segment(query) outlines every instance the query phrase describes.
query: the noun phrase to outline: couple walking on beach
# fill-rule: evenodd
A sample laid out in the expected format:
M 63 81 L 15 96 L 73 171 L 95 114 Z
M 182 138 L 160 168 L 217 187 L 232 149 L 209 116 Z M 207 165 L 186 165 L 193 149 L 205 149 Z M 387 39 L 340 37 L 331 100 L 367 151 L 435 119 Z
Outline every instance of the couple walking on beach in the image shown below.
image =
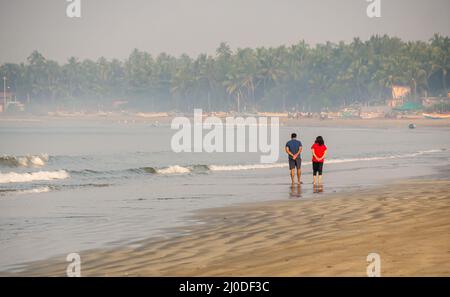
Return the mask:
M 297 176 L 298 184 L 301 184 L 301 161 L 302 163 L 301 155 L 303 148 L 301 141 L 297 140 L 297 136 L 296 133 L 291 133 L 291 140 L 286 143 L 285 150 L 289 157 L 289 165 L 290 173 L 292 184 L 294 184 L 295 173 L 295 169 L 297 169 Z M 322 136 L 317 136 L 315 141 L 311 148 L 312 155 L 313 177 L 313 185 L 321 185 L 322 181 L 322 173 L 324 160 L 327 152 L 327 147 L 326 147 Z

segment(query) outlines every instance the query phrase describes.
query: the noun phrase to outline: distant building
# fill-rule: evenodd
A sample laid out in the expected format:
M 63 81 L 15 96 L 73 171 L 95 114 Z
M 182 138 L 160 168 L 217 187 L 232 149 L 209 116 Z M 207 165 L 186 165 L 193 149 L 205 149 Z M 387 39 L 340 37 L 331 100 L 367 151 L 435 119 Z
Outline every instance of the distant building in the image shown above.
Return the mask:
M 388 106 L 392 108 L 395 108 L 401 106 L 405 103 L 405 98 L 407 98 L 411 93 L 411 88 L 407 86 L 401 86 L 395 85 L 393 86 L 392 87 L 392 97 L 388 102 Z
M 360 110 L 360 117 L 364 119 L 377 118 L 381 118 L 386 117 L 384 116 L 392 111 L 391 107 L 383 105 L 379 105 L 375 106 L 362 106 Z
M 10 92 L 0 92 L 0 112 L 11 112 L 13 113 L 18 112 L 22 112 L 26 109 L 25 108 L 24 104 L 16 100 L 14 93 Z
M 407 102 L 406 102 L 402 105 L 395 108 L 392 110 L 403 112 L 415 112 L 419 111 L 423 109 L 423 105 L 421 103 L 409 101 Z
M 411 92 L 411 88 L 407 86 L 399 86 L 396 85 L 392 86 L 392 97 L 393 99 L 397 99 L 406 98 Z
M 387 105 L 391 108 L 395 108 L 404 104 L 405 100 L 402 98 L 393 98 L 388 100 L 388 104 Z
M 13 97 L 13 93 L 8 91 L 6 92 L 0 91 L 0 112 L 4 112 L 6 110 L 5 106 L 7 105 L 7 102 L 11 101 Z
M 25 105 L 22 103 L 18 101 L 9 101 L 7 104 L 7 106 L 6 111 L 9 112 L 13 112 L 13 113 L 17 112 L 21 112 L 25 111 Z
M 450 97 L 428 97 L 426 98 L 422 98 L 421 97 L 423 106 L 427 107 L 431 107 L 438 104 L 446 104 L 450 103 Z

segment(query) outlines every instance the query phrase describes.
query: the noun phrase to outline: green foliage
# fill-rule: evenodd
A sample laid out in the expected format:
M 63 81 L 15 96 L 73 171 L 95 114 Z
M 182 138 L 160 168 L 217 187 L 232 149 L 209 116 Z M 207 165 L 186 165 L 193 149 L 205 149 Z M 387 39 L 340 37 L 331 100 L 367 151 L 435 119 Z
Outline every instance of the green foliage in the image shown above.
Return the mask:
M 308 111 L 345 106 L 355 103 L 365 103 L 387 100 L 391 95 L 390 88 L 394 85 L 411 86 L 411 101 L 425 95 L 446 95 L 448 91 L 450 60 L 450 41 L 448 37 L 434 35 L 429 42 L 407 42 L 384 35 L 371 37 L 367 42 L 356 38 L 350 43 L 325 43 L 311 47 L 303 41 L 289 47 L 283 46 L 272 48 L 240 48 L 234 51 L 225 43 L 221 43 L 213 56 L 202 54 L 194 59 L 184 54 L 177 58 L 163 53 L 155 57 L 148 53 L 135 49 L 125 61 L 101 59 L 80 61 L 73 56 L 63 65 L 47 59 L 35 50 L 29 57 L 26 64 L 3 64 L 0 68 L 0 75 L 7 77 L 8 85 L 21 101 L 30 97 L 34 103 L 42 105 L 49 104 L 62 106 L 76 102 L 81 106 L 105 104 L 109 106 L 112 99 L 128 100 L 131 107 L 150 110 L 169 110 L 190 111 L 194 108 L 202 108 L 206 110 L 228 110 L 251 111 L 256 109 L 277 110 L 289 110 L 293 108 Z

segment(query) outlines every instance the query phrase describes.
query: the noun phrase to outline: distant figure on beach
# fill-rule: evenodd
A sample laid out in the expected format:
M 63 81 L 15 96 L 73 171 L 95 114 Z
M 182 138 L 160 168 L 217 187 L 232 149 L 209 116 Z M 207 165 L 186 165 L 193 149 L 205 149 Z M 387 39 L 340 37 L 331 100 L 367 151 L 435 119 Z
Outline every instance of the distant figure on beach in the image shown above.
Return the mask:
M 300 141 L 296 139 L 297 137 L 296 133 L 292 133 L 291 136 L 291 140 L 286 143 L 286 145 L 285 150 L 289 157 L 289 166 L 292 185 L 293 183 L 294 185 L 295 169 L 297 169 L 297 176 L 298 184 L 301 184 L 301 159 L 302 145 L 301 141 Z
M 323 163 L 327 152 L 327 148 L 325 144 L 322 136 L 318 136 L 315 141 L 311 148 L 312 154 L 313 177 L 313 183 L 314 185 L 321 184 L 322 180 Z M 318 174 L 318 180 L 315 179 Z

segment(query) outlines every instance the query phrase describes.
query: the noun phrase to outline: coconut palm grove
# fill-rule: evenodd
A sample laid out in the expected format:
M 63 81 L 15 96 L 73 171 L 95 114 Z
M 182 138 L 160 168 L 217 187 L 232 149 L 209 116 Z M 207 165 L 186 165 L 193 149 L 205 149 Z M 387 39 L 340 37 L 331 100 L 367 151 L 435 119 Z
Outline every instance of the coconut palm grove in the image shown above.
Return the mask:
M 95 61 L 69 57 L 66 63 L 60 64 L 36 51 L 32 52 L 25 62 L 20 64 L 6 63 L 0 67 L 0 75 L 5 78 L 5 87 L 19 100 L 36 109 L 69 108 L 109 108 L 114 101 L 127 101 L 128 108 L 152 111 L 188 111 L 194 108 L 202 108 L 206 111 L 230 111 L 249 112 L 257 110 L 280 111 L 293 110 L 314 111 L 338 109 L 355 103 L 364 104 L 380 103 L 390 98 L 393 84 L 412 88 L 408 100 L 413 102 L 424 96 L 447 97 L 450 78 L 448 74 L 450 66 L 450 38 L 436 34 L 428 42 L 418 41 L 405 41 L 391 36 L 373 36 L 366 41 L 356 38 L 350 44 L 345 42 L 310 45 L 304 41 L 288 46 L 232 49 L 226 42 L 221 43 L 212 55 L 204 54 L 194 57 L 183 55 L 176 57 L 163 53 L 154 56 L 147 52 L 136 49 L 124 60 L 100 58 Z

